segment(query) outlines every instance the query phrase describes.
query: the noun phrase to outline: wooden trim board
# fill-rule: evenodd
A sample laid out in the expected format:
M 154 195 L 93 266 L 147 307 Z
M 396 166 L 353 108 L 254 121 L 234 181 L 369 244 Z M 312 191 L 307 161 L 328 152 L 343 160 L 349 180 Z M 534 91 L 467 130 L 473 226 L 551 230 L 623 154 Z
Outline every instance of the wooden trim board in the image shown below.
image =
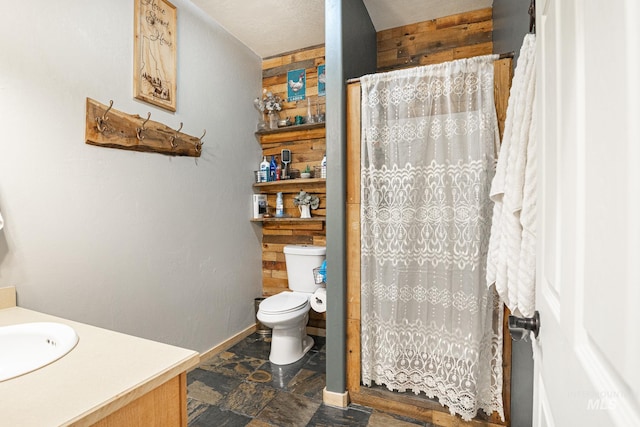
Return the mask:
M 334 392 L 328 391 L 325 386 L 323 390 L 323 403 L 327 405 L 342 408 L 346 408 L 349 404 L 349 396 L 348 391 L 341 393 Z
M 16 294 L 15 287 L 5 287 L 0 289 L 0 309 L 10 308 L 16 306 Z
M 200 363 L 231 347 L 239 342 L 256 331 L 256 323 L 239 332 L 228 339 L 220 343 L 208 350 L 200 354 Z M 197 368 L 196 365 L 193 369 Z

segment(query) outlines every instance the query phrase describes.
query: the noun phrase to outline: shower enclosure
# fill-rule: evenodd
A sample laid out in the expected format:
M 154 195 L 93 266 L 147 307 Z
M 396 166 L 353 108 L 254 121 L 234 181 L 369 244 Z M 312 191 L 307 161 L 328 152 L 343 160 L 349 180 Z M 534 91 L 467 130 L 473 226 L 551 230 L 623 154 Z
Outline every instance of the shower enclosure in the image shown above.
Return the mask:
M 379 287 L 371 286 L 371 278 L 376 276 L 361 277 L 361 255 L 373 254 L 374 250 L 375 230 L 372 235 L 364 239 L 360 235 L 360 223 L 371 223 L 368 219 L 360 217 L 361 190 L 360 185 L 362 171 L 360 167 L 361 152 L 360 139 L 361 114 L 360 109 L 360 83 L 351 83 L 347 90 L 348 117 L 347 178 L 347 243 L 348 247 L 347 286 L 348 313 L 347 350 L 347 387 L 352 401 L 397 411 L 443 425 L 454 424 L 460 422 L 459 418 L 449 414 L 449 408 L 443 408 L 440 403 L 458 407 L 454 412 L 462 414 L 460 403 L 464 392 L 452 396 L 451 400 L 447 401 L 447 393 L 430 392 L 428 387 L 415 386 L 427 378 L 433 379 L 433 375 L 428 373 L 427 364 L 417 369 L 409 369 L 400 373 L 395 379 L 384 380 L 385 372 L 392 371 L 398 367 L 385 370 L 384 363 L 368 363 L 372 356 L 369 352 L 371 337 L 378 341 L 375 332 L 371 334 L 371 326 L 390 335 L 399 335 L 387 331 L 402 331 L 401 327 L 388 325 L 368 316 L 372 304 L 383 304 L 381 299 L 373 300 L 371 293 L 386 293 L 387 306 L 382 310 L 392 311 L 401 307 L 396 303 L 403 298 L 391 296 L 387 293 L 404 292 L 401 282 L 415 283 L 416 277 L 407 278 L 407 270 L 415 270 L 415 265 L 405 268 L 405 272 L 394 270 L 389 281 L 396 284 L 382 292 Z M 505 59 L 494 62 L 495 73 L 494 86 L 496 108 L 501 131 L 503 124 L 511 76 L 511 59 Z M 503 367 L 502 384 L 498 384 L 504 397 L 504 411 L 505 421 L 501 420 L 500 411 L 486 416 L 478 415 L 489 425 L 503 425 L 509 422 L 510 356 L 510 341 L 499 342 L 504 362 Z M 440 399 L 439 403 L 409 394 L 390 392 L 380 388 L 369 388 L 362 385 L 363 379 L 366 384 L 381 380 L 390 389 L 398 390 L 423 391 L 428 396 L 434 396 Z M 369 153 L 369 158 L 376 162 L 379 157 L 392 157 L 401 158 L 404 154 L 397 152 Z M 488 386 L 486 378 L 492 377 L 491 367 L 486 365 L 478 375 L 485 376 L 485 383 L 482 387 Z M 425 361 L 424 357 L 407 358 L 405 354 L 405 362 L 414 366 Z M 373 172 L 364 171 L 366 183 L 378 179 Z M 365 275 L 370 267 L 383 272 L 384 267 L 368 265 L 373 262 L 366 261 L 364 267 Z M 405 372 L 412 372 L 416 378 L 408 380 L 403 376 Z M 498 408 L 489 404 L 477 406 L 485 409 Z M 433 288 L 424 285 L 425 292 L 433 292 Z M 413 304 L 412 309 L 420 310 L 420 304 Z M 373 198 L 388 197 L 381 194 L 373 195 Z M 368 258 L 374 260 L 380 258 L 380 254 Z M 451 378 L 458 378 L 451 368 Z M 360 335 L 363 327 L 367 336 Z M 463 415 L 466 419 L 474 410 Z M 392 255 L 387 261 L 394 262 Z M 371 197 L 365 188 L 366 197 Z M 420 301 L 429 299 L 428 295 Z M 361 313 L 362 305 L 366 309 Z M 409 330 L 414 326 L 407 325 Z M 401 308 L 406 311 L 407 306 Z M 415 288 L 414 284 L 408 287 Z

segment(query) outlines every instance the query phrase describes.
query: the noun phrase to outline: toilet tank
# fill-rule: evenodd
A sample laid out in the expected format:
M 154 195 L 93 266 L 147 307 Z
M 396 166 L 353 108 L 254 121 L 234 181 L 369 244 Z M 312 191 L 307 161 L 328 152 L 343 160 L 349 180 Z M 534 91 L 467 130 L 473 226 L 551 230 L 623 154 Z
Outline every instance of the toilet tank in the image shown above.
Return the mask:
M 313 293 L 321 286 L 316 284 L 313 275 L 313 268 L 320 267 L 326 256 L 326 247 L 306 245 L 286 245 L 283 250 L 285 257 L 287 271 L 288 285 L 292 291 L 300 292 Z

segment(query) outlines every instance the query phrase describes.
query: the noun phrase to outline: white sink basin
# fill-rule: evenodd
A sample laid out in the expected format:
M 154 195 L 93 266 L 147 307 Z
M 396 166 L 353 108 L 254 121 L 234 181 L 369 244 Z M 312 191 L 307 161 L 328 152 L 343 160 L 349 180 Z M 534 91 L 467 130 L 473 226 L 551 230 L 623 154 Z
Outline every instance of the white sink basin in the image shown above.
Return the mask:
M 67 325 L 61 323 L 45 322 L 32 322 L 0 327 L 0 381 L 7 380 L 41 368 L 61 358 L 74 348 L 79 339 L 74 329 Z

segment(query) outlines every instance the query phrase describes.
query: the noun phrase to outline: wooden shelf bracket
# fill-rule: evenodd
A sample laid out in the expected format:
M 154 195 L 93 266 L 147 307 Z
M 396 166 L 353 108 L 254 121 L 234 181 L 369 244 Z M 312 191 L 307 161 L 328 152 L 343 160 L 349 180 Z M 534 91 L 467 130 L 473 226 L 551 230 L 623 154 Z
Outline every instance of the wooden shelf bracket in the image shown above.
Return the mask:
M 85 139 L 87 144 L 128 150 L 162 153 L 166 155 L 200 157 L 202 149 L 203 139 L 206 134 L 206 129 L 200 138 L 180 132 L 184 124 L 182 122 L 177 130 L 158 122 L 150 120 L 151 113 L 144 119 L 137 115 L 126 114 L 113 108 L 112 99 L 108 107 L 90 98 L 86 99 L 86 118 Z

